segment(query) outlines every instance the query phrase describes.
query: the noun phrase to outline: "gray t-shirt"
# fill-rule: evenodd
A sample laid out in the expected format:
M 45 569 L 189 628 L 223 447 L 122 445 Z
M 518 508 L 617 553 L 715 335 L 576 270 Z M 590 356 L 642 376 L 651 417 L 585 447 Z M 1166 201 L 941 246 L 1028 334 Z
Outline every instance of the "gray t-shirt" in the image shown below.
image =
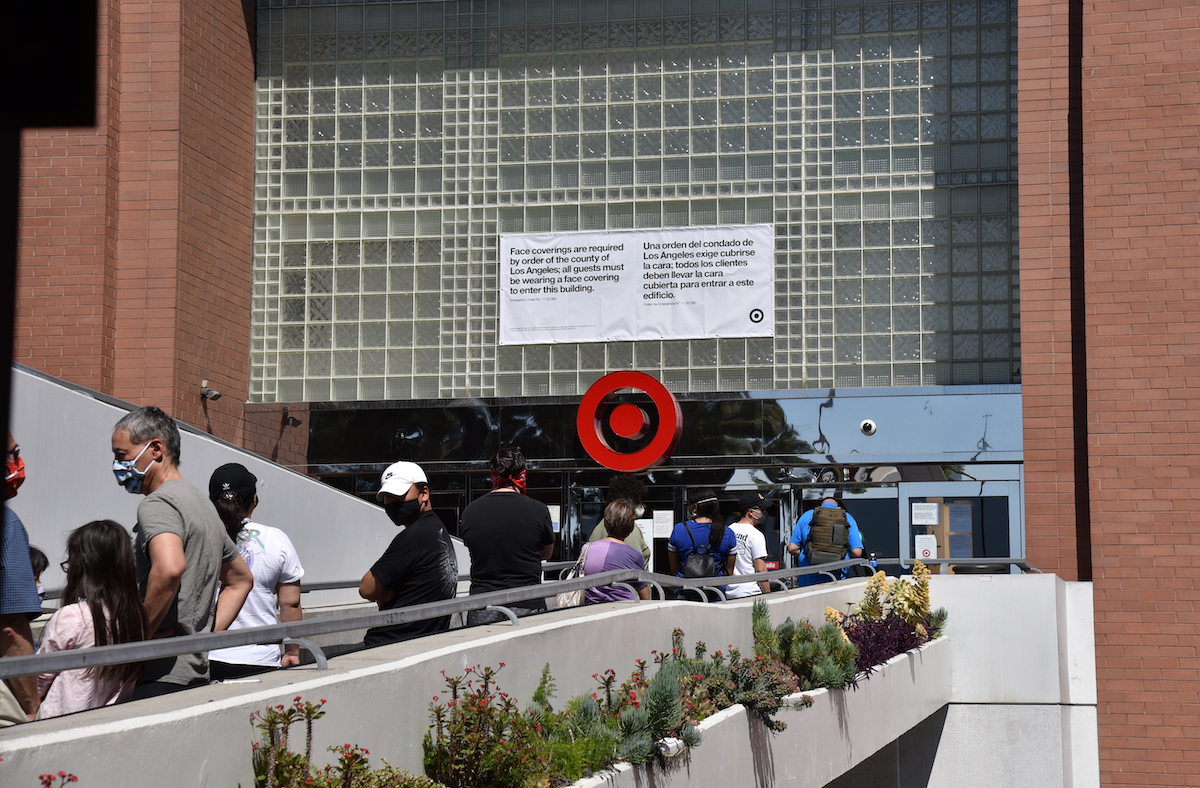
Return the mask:
M 156 536 L 166 533 L 176 534 L 182 541 L 186 564 L 175 599 L 160 626 L 160 633 L 167 632 L 176 636 L 194 634 L 212 629 L 220 571 L 223 564 L 234 559 L 238 554 L 211 502 L 195 487 L 183 480 L 166 481 L 138 505 L 138 523 L 133 532 L 139 590 L 144 598 L 150 567 L 148 544 Z M 186 685 L 208 680 L 207 652 L 171 657 L 147 662 L 143 682 L 161 681 L 165 683 Z

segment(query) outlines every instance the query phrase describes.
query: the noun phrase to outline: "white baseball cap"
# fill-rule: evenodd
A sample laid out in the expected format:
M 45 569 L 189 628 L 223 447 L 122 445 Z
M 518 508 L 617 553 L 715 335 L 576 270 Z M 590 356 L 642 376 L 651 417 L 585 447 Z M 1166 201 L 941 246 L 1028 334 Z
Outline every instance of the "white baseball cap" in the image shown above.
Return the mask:
M 416 463 L 401 461 L 393 464 L 386 469 L 382 476 L 380 489 L 377 493 L 377 500 L 382 501 L 382 497 L 385 493 L 403 497 L 407 495 L 412 485 L 418 483 L 427 484 L 427 478 L 423 470 Z

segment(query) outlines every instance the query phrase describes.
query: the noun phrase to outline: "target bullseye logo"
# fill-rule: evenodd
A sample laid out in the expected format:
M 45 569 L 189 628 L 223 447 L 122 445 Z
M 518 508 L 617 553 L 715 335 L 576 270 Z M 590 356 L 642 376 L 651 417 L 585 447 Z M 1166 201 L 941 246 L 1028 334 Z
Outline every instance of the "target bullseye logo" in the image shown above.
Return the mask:
M 751 310 L 749 314 L 749 318 L 752 323 L 760 323 L 764 318 L 764 312 L 760 309 L 756 308 Z
M 661 383 L 649 375 L 635 371 L 618 371 L 605 376 L 592 385 L 584 395 L 577 413 L 577 432 L 583 447 L 594 460 L 603 466 L 616 471 L 635 473 L 657 466 L 669 458 L 677 446 L 682 432 L 682 417 L 678 401 Z M 650 416 L 641 406 L 627 402 L 618 404 L 605 414 L 617 391 L 626 388 L 637 389 L 649 396 L 658 414 L 658 426 L 650 440 L 643 448 L 632 452 L 620 452 L 613 449 L 604 436 L 603 419 L 606 414 L 608 426 L 616 436 L 630 440 L 643 439 L 650 424 Z

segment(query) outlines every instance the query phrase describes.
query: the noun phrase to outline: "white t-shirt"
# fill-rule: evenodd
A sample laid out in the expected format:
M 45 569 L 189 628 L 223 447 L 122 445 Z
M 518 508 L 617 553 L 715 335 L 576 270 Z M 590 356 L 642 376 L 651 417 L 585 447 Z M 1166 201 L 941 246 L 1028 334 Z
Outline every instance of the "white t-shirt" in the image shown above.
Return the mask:
M 284 532 L 276 528 L 247 521 L 238 536 L 237 545 L 239 553 L 253 574 L 254 584 L 239 614 L 229 628 L 234 629 L 268 625 L 278 623 L 276 600 L 276 587 L 281 584 L 298 582 L 304 573 L 292 543 Z M 280 662 L 280 647 L 276 644 L 250 645 L 210 651 L 209 660 L 234 664 L 279 666 Z
M 734 533 L 737 542 L 735 550 L 736 557 L 733 576 L 755 574 L 754 558 L 765 558 L 767 554 L 765 536 L 752 524 L 738 522 L 728 526 Z M 762 593 L 757 581 L 752 583 L 729 584 L 726 589 L 726 598 L 741 598 Z

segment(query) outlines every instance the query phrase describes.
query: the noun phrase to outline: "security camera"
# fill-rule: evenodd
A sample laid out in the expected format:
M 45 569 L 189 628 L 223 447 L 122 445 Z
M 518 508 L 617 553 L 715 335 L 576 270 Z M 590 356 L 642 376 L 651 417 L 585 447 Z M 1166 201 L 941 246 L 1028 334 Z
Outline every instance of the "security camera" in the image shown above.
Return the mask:
M 209 387 L 208 380 L 202 380 L 200 393 L 202 400 L 208 400 L 215 401 L 221 398 L 223 395 L 218 391 Z
M 877 430 L 877 426 L 876 422 L 870 419 L 864 419 L 860 425 L 860 430 L 864 435 L 869 436 L 874 435 Z

